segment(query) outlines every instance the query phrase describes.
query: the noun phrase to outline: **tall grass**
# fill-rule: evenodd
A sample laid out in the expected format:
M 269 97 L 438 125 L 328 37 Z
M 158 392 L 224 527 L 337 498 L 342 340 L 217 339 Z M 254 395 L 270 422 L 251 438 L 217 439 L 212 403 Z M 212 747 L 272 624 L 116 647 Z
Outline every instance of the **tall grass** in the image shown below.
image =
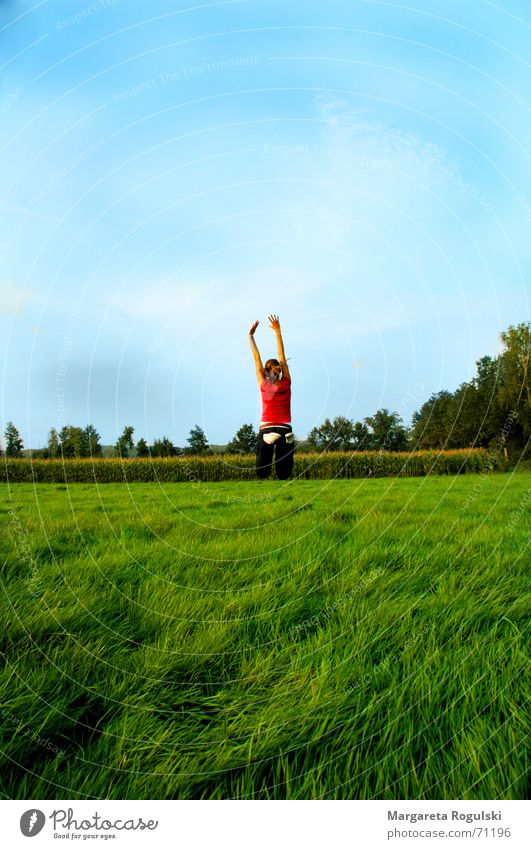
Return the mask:
M 227 480 L 255 480 L 255 456 L 247 455 L 209 455 L 178 458 L 131 459 L 99 459 L 95 458 L 56 460 L 6 459 L 0 468 L 0 480 L 7 482 L 96 482 L 100 483 L 135 482 L 215 482 Z M 359 478 L 397 476 L 401 477 L 424 476 L 432 474 L 456 474 L 498 471 L 505 469 L 505 461 L 499 452 L 482 449 L 457 449 L 450 451 L 389 452 L 331 452 L 295 454 L 294 476 L 299 479 Z
M 531 494 L 531 473 L 521 474 L 348 481 L 316 481 L 98 486 L 19 485 L 4 487 L 0 549 L 2 599 L 1 614 L 2 793 L 11 798 L 455 799 L 523 798 L 524 791 L 526 716 L 526 524 Z

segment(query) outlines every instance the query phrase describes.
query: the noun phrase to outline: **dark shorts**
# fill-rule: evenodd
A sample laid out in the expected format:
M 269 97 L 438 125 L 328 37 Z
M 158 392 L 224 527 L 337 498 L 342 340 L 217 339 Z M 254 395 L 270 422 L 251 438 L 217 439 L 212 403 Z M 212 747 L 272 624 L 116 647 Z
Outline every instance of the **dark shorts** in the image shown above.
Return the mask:
M 284 480 L 289 478 L 293 471 L 295 443 L 286 441 L 286 435 L 293 433 L 291 426 L 282 428 L 272 425 L 259 431 L 257 439 L 256 462 L 256 473 L 259 479 L 268 478 L 272 471 L 273 459 L 275 463 L 275 470 L 277 478 Z M 263 435 L 267 433 L 280 433 L 281 437 L 272 444 L 264 442 Z

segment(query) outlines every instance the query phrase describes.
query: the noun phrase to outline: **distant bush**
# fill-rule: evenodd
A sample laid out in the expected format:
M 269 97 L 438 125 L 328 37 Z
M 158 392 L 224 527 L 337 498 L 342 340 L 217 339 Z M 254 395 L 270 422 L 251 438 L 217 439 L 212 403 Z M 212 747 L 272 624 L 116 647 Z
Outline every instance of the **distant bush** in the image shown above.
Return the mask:
M 95 458 L 63 460 L 55 459 L 31 459 L 5 458 L 1 466 L 1 481 L 10 483 L 23 482 L 75 483 L 162 482 L 211 482 L 231 480 L 255 480 L 255 455 L 224 455 L 131 459 L 105 459 Z M 416 476 L 504 471 L 508 464 L 498 452 L 481 449 L 460 449 L 451 451 L 389 452 L 356 452 L 306 453 L 295 456 L 294 477 L 306 479 L 361 478 L 374 477 L 412 477 Z

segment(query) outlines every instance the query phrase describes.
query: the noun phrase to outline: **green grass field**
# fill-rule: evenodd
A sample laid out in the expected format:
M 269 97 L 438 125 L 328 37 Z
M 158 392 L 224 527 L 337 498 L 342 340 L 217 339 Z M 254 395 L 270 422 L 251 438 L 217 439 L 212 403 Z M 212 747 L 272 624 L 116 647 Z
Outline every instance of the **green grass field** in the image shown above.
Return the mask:
M 191 484 L 3 485 L 1 550 L 2 734 L 1 793 L 7 798 L 244 799 L 523 799 L 526 776 L 526 584 L 531 472 L 428 478 Z

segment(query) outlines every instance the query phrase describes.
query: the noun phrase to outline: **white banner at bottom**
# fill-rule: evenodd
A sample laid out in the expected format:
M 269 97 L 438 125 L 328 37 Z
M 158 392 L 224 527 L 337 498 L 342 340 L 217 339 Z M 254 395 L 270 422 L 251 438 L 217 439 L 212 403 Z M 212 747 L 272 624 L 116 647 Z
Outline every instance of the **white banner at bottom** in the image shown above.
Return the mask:
M 492 849 L 524 849 L 531 845 L 529 823 L 529 803 L 522 801 L 321 801 L 164 801 L 160 800 L 144 801 L 61 801 L 51 800 L 9 801 L 0 801 L 2 820 L 2 844 L 7 847 L 36 847 L 86 845 L 122 848 L 140 846 L 162 849 L 166 847 L 252 849 L 318 849 L 322 847 L 351 847 L 357 849 L 368 847 L 435 847 L 439 849 L 454 847 L 488 847 Z

